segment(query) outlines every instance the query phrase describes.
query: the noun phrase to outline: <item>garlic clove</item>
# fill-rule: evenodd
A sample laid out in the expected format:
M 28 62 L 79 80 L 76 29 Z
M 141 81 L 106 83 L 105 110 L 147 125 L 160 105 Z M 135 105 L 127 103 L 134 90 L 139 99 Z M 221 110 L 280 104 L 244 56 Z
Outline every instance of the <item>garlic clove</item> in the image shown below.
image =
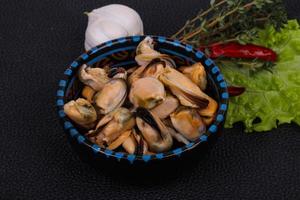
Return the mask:
M 96 9 L 91 12 L 87 14 L 89 18 L 88 25 L 85 36 L 85 48 L 87 51 L 91 48 L 107 41 L 121 37 L 131 36 L 136 35 L 143 35 L 143 24 L 141 19 L 138 13 L 133 9 L 123 5 L 117 4 L 112 4 Z
M 106 41 L 115 39 L 120 37 L 124 37 L 129 35 L 126 29 L 119 25 L 119 24 L 112 21 L 107 21 L 99 20 L 94 22 L 87 28 L 86 35 L 86 41 L 85 48 L 88 49 L 93 47 L 99 44 L 106 42 Z
M 93 28 L 95 26 L 89 26 L 86 31 L 85 36 L 85 47 L 86 51 L 90 50 L 91 48 L 96 46 L 100 44 L 110 40 L 109 36 L 105 35 L 102 30 L 98 28 L 99 29 Z
M 103 33 L 108 37 L 110 37 L 110 39 L 115 39 L 119 37 L 126 36 L 130 35 L 129 34 L 128 32 L 123 26 L 116 22 L 112 21 L 100 21 L 100 23 L 99 24 L 97 20 L 95 23 L 98 23 L 99 26 L 101 26 Z
M 95 10 L 91 11 L 100 16 L 101 19 L 109 19 L 114 20 L 117 22 L 122 22 L 121 25 L 128 28 L 129 29 L 127 29 L 130 34 L 143 34 L 143 24 L 141 18 L 137 12 L 133 9 L 127 6 L 120 4 L 111 4 L 97 9 L 93 9 Z

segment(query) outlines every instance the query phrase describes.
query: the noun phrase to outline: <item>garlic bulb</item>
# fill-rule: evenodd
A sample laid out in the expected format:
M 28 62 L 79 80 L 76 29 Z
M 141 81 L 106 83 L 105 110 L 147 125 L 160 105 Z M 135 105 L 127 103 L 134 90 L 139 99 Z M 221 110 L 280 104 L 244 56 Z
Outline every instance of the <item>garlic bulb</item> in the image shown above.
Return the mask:
M 110 40 L 122 37 L 138 35 L 143 35 L 143 24 L 141 19 L 138 13 L 134 10 L 124 5 L 118 4 L 112 4 L 96 9 L 86 15 L 88 15 L 88 24 L 85 35 L 85 48 L 87 51 L 93 47 Z

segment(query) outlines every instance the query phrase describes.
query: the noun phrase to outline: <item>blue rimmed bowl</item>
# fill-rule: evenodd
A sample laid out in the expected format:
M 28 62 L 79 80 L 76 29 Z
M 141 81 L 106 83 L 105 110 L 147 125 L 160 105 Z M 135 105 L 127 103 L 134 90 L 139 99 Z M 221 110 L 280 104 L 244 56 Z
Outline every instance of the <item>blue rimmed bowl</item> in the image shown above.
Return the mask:
M 204 134 L 196 140 L 186 145 L 173 149 L 168 152 L 151 155 L 140 155 L 128 154 L 121 152 L 117 152 L 102 148 L 97 145 L 90 142 L 83 134 L 82 130 L 73 123 L 70 120 L 65 114 L 63 110 L 64 104 L 70 100 L 78 98 L 83 87 L 82 83 L 78 80 L 77 71 L 82 64 L 87 64 L 96 67 L 107 65 L 114 67 L 119 67 L 129 68 L 137 65 L 134 59 L 136 47 L 146 36 L 132 36 L 134 37 L 119 38 L 105 43 L 95 47 L 80 56 L 70 64 L 64 72 L 63 78 L 59 81 L 59 88 L 57 91 L 57 102 L 58 114 L 65 130 L 72 142 L 89 152 L 95 157 L 102 157 L 131 163 L 140 161 L 145 162 L 156 160 L 164 160 L 168 158 L 172 158 L 177 157 L 191 150 L 208 142 L 213 138 L 217 137 L 221 134 L 226 115 L 228 103 L 228 96 L 227 85 L 219 69 L 212 60 L 208 58 L 200 51 L 195 49 L 190 45 L 184 44 L 178 41 L 159 36 L 150 36 L 154 39 L 155 45 L 155 49 L 172 57 L 178 66 L 186 65 L 190 65 L 196 62 L 201 62 L 205 68 L 208 75 L 208 85 L 206 93 L 215 99 L 219 104 L 217 114 L 213 122 Z

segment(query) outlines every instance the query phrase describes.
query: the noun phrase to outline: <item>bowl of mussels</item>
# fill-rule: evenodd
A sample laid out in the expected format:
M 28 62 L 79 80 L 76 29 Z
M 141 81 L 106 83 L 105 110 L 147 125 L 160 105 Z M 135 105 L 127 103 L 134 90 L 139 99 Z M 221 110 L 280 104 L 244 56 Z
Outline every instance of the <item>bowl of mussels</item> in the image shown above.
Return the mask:
M 94 156 L 130 162 L 148 162 L 154 160 L 164 160 L 168 158 L 177 157 L 190 151 L 203 143 L 209 142 L 210 138 L 220 135 L 225 120 L 228 101 L 227 85 L 218 67 L 200 51 L 187 44 L 160 36 L 135 36 L 116 39 L 102 44 L 83 54 L 70 64 L 64 72 L 64 76 L 59 82 L 59 88 L 57 92 L 57 104 L 59 116 L 68 135 L 78 144 L 92 152 Z

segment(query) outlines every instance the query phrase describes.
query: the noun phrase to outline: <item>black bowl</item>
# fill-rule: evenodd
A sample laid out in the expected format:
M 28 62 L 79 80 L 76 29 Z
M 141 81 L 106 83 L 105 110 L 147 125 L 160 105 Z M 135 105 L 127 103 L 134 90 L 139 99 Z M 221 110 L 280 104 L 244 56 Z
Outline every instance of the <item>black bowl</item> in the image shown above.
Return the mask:
M 213 122 L 204 134 L 196 140 L 186 145 L 181 146 L 164 153 L 160 153 L 153 155 L 136 155 L 117 152 L 102 148 L 88 140 L 82 133 L 81 129 L 71 122 L 69 118 L 65 114 L 63 110 L 64 103 L 76 98 L 80 95 L 83 85 L 77 78 L 77 71 L 82 64 L 86 64 L 98 67 L 106 65 L 117 67 L 129 68 L 137 65 L 134 59 L 136 47 L 146 36 L 135 36 L 112 40 L 95 47 L 80 56 L 74 61 L 70 65 L 65 71 L 63 77 L 59 82 L 59 88 L 57 92 L 57 100 L 58 114 L 63 124 L 65 130 L 74 145 L 84 149 L 95 157 L 105 157 L 121 161 L 125 160 L 131 163 L 137 161 L 148 162 L 154 160 L 164 160 L 168 158 L 177 157 L 191 150 L 197 146 L 204 144 L 220 135 L 222 131 L 226 115 L 228 103 L 228 97 L 227 85 L 219 69 L 212 60 L 208 58 L 200 51 L 194 48 L 190 45 L 184 44 L 178 41 L 159 36 L 151 36 L 155 43 L 155 49 L 163 53 L 170 55 L 178 66 L 186 65 L 190 65 L 196 62 L 201 62 L 205 68 L 208 76 L 208 86 L 205 92 L 215 99 L 219 105 L 216 117 Z

